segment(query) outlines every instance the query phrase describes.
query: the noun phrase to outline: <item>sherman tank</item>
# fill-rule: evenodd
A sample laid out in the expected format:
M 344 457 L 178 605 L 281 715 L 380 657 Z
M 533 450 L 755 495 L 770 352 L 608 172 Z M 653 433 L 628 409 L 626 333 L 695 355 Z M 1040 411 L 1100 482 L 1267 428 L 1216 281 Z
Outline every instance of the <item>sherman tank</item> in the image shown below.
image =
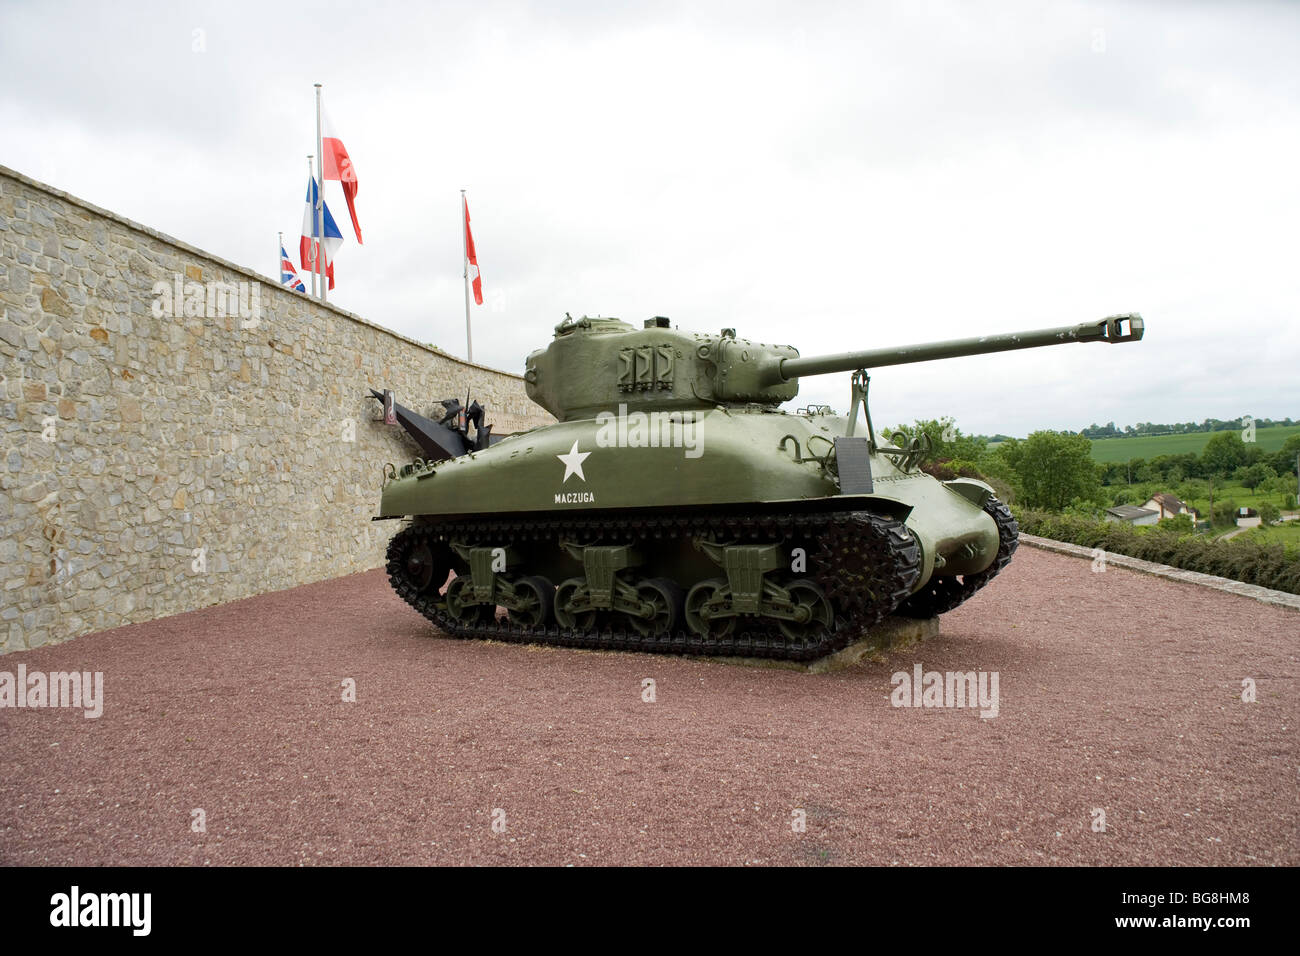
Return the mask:
M 528 396 L 557 422 L 506 437 L 490 434 L 479 405 L 474 436 L 459 401 L 444 402 L 442 420 L 425 418 L 403 407 L 389 408 L 428 455 L 402 467 L 387 465 L 378 519 L 404 520 L 387 549 L 387 574 L 400 597 L 449 635 L 596 648 L 809 660 L 840 649 L 892 613 L 925 618 L 950 611 L 983 587 L 1009 562 L 1017 545 L 1017 523 L 988 484 L 969 478 L 942 481 L 921 470 L 930 448 L 925 434 L 876 435 L 868 407 L 869 369 L 1067 343 L 1138 341 L 1144 332 L 1141 316 L 1128 313 L 1078 325 L 886 349 L 804 358 L 794 347 L 746 341 L 731 328 L 708 334 L 679 330 L 659 316 L 636 327 L 614 318 L 565 318 L 547 347 L 528 355 L 524 379 Z M 822 406 L 783 410 L 797 395 L 801 376 L 852 372 L 849 413 L 843 417 Z

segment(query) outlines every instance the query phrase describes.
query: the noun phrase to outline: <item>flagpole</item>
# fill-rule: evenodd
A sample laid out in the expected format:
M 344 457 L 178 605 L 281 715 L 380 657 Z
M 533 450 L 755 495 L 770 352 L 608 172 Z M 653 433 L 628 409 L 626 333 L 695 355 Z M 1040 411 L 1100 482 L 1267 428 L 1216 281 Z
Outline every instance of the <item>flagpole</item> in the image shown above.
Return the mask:
M 275 274 L 282 287 L 283 285 L 283 233 L 279 231 L 278 236 L 277 261 L 277 269 Z
M 318 156 L 317 154 L 317 168 L 319 173 L 317 187 L 317 241 L 321 252 L 318 256 L 317 268 L 321 268 L 320 300 L 327 303 L 328 278 L 325 271 L 327 264 L 327 255 L 324 248 L 324 211 L 323 188 L 324 177 L 323 170 L 323 147 L 321 117 L 321 83 L 315 83 Z
M 467 352 L 467 360 L 472 362 L 472 346 L 470 310 L 470 289 L 468 275 L 468 253 L 467 242 L 468 224 L 467 201 L 465 195 L 465 189 L 461 189 L 462 203 L 462 219 L 461 224 L 463 251 L 463 272 L 465 301 Z
M 316 243 L 314 239 L 309 236 L 308 261 L 311 267 L 312 282 L 311 287 L 311 294 L 314 299 L 318 296 L 315 264 L 316 260 Z M 308 154 L 307 161 L 309 173 L 309 189 L 313 178 L 314 171 L 312 161 L 314 157 Z

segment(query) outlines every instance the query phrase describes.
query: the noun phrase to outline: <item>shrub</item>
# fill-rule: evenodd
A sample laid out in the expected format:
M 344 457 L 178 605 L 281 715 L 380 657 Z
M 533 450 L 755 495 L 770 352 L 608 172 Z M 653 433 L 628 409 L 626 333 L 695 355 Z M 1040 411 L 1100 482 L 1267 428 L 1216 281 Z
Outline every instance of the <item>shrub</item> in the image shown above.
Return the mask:
M 958 477 L 957 471 L 949 465 L 948 460 L 941 461 L 937 460 L 922 463 L 920 467 L 922 471 L 941 481 L 948 481 Z
M 1109 551 L 1171 566 L 1232 579 L 1294 594 L 1300 594 L 1300 548 L 1237 539 L 1229 541 L 1215 540 L 1194 534 L 1180 533 L 1170 527 L 1176 519 L 1170 519 L 1157 526 L 1138 528 L 1124 523 L 1018 508 L 1015 513 L 1022 532 L 1092 548 L 1099 547 Z
M 960 477 L 988 481 L 975 462 L 970 460 L 954 458 L 938 458 L 921 464 L 921 470 L 942 481 L 947 481 Z
M 1215 502 L 1212 514 L 1212 523 L 1215 525 L 1235 525 L 1237 506 L 1234 500 Z

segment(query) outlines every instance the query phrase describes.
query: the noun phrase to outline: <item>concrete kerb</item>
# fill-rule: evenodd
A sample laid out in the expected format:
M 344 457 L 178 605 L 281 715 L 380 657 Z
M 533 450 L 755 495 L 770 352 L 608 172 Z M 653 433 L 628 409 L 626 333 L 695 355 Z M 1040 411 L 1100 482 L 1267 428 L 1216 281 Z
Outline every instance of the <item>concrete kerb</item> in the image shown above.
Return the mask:
M 1168 579 L 1193 584 L 1250 598 L 1268 604 L 1300 610 L 1300 596 L 1208 574 L 1181 569 L 1111 552 L 1102 552 L 1108 565 Z M 1093 560 L 1097 557 L 1095 549 L 1021 533 L 1019 537 L 1020 542 L 1047 551 Z

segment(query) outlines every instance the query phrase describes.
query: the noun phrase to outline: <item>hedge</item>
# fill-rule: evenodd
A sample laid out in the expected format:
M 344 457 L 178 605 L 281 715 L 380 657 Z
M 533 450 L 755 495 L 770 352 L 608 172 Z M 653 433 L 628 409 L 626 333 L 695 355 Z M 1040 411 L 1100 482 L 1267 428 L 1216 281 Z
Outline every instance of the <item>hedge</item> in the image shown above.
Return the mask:
M 1178 568 L 1214 575 L 1289 593 L 1300 594 L 1300 549 L 1276 544 L 1263 544 L 1247 541 L 1220 541 L 1193 534 L 1178 535 L 1157 526 L 1139 528 L 1123 523 L 1072 515 L 1064 515 L 1029 509 L 1016 509 L 1015 513 L 1021 532 L 1091 548 L 1096 548 Z

